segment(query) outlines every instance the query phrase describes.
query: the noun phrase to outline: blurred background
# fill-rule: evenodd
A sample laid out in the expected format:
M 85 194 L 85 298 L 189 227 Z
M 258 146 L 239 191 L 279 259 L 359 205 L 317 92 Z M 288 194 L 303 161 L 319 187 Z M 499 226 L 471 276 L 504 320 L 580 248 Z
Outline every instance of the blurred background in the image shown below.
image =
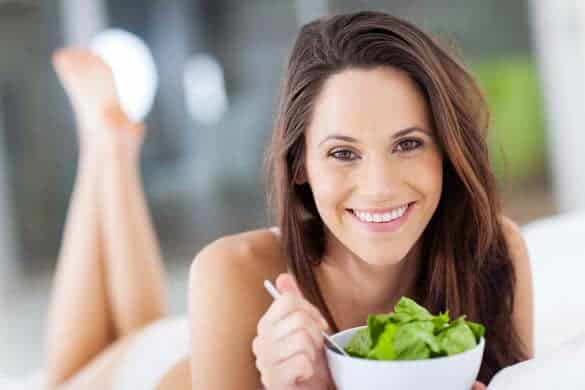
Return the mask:
M 172 313 L 185 313 L 188 266 L 201 246 L 222 235 L 268 225 L 261 162 L 271 128 L 285 61 L 299 27 L 312 19 L 332 13 L 365 9 L 382 10 L 411 21 L 454 46 L 482 85 L 492 110 L 490 147 L 507 214 L 521 224 L 558 213 L 585 208 L 584 152 L 585 136 L 581 125 L 584 121 L 585 12 L 579 0 L 384 0 L 368 1 L 346 0 L 71 0 L 15 1 L 1 0 L 0 5 L 0 255 L 0 371 L 17 377 L 41 366 L 44 324 L 50 288 L 77 163 L 77 143 L 72 111 L 49 61 L 54 50 L 65 45 L 90 45 L 118 60 L 115 71 L 124 76 L 121 94 L 128 94 L 127 109 L 137 117 L 144 116 L 149 129 L 142 155 L 143 181 L 168 271 Z

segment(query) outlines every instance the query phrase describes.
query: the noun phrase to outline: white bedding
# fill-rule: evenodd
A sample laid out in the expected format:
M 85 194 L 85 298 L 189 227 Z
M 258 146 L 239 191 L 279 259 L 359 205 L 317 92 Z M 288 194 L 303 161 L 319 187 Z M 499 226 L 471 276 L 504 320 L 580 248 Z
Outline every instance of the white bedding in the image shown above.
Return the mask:
M 187 316 L 178 316 L 160 320 L 146 328 L 131 345 L 122 362 L 114 381 L 113 390 L 125 390 L 154 389 L 166 373 L 176 364 L 189 356 L 189 339 L 188 320 Z
M 527 389 L 546 389 L 585 390 L 585 212 L 557 216 L 538 221 L 522 227 L 530 254 L 535 294 L 535 345 L 536 359 L 518 364 L 499 373 L 490 384 L 490 390 Z M 189 353 L 189 342 L 187 318 L 183 316 L 165 319 L 150 326 L 133 344 L 125 358 L 115 382 L 115 390 L 132 390 L 153 389 L 166 371 Z M 0 390 L 42 390 L 42 373 L 37 372 L 20 381 L 10 381 L 0 375 Z
M 533 273 L 535 332 L 535 356 L 539 357 L 553 351 L 571 337 L 585 331 L 585 212 L 563 214 L 533 222 L 522 227 L 524 237 L 527 243 Z M 583 365 L 585 371 L 585 361 Z
M 164 375 L 179 361 L 188 356 L 189 350 L 189 343 L 188 320 L 186 316 L 179 316 L 166 318 L 148 326 L 132 343 L 123 359 L 119 369 L 115 375 L 112 390 L 154 390 Z M 0 375 L 0 390 L 45 390 L 43 375 L 41 371 L 37 371 L 29 376 L 20 380 L 11 380 Z
M 567 340 L 553 351 L 531 360 L 520 363 L 502 370 L 496 374 L 488 386 L 488 390 L 515 390 L 519 389 L 542 390 L 558 389 L 567 390 L 585 390 L 585 330 L 584 332 Z

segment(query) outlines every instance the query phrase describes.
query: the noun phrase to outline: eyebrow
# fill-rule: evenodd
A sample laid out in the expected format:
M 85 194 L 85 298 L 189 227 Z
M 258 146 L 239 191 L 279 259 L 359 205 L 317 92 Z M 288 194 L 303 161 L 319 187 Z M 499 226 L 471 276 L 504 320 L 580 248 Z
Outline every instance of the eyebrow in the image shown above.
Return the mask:
M 427 136 L 432 137 L 431 132 L 427 129 L 414 126 L 415 127 L 409 127 L 398 131 L 391 136 L 391 139 L 395 139 L 407 134 L 418 131 L 426 134 Z M 355 138 L 341 134 L 335 134 L 335 133 L 327 136 L 320 142 L 318 146 L 320 146 L 324 143 L 329 140 L 335 139 L 355 143 L 359 143 L 359 141 Z

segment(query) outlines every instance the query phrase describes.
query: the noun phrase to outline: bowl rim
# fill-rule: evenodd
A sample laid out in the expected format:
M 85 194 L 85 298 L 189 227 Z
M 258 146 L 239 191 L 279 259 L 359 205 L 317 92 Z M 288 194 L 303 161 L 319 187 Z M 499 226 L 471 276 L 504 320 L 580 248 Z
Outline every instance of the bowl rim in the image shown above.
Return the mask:
M 389 363 L 396 364 L 423 364 L 430 361 L 443 361 L 460 357 L 472 353 L 477 350 L 484 348 L 485 342 L 485 337 L 482 336 L 476 346 L 468 350 L 452 355 L 423 359 L 401 360 L 382 360 L 366 359 L 358 357 L 341 355 L 343 354 L 335 351 L 325 343 L 325 348 L 328 354 L 343 359 L 351 359 L 356 361 L 369 362 L 373 364 L 385 364 Z M 362 325 L 341 331 L 329 336 L 332 338 L 346 332 L 355 331 L 363 328 L 367 328 L 367 325 Z

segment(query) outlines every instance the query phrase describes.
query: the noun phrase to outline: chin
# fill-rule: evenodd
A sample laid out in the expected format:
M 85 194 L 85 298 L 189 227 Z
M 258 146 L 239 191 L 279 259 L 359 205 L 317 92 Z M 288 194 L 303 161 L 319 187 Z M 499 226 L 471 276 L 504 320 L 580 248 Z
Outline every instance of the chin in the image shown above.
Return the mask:
M 382 248 L 368 248 L 367 250 L 361 251 L 357 255 L 364 261 L 374 266 L 386 266 L 399 264 L 408 254 L 408 250 L 399 250 L 398 251 L 396 247 L 389 251 Z

